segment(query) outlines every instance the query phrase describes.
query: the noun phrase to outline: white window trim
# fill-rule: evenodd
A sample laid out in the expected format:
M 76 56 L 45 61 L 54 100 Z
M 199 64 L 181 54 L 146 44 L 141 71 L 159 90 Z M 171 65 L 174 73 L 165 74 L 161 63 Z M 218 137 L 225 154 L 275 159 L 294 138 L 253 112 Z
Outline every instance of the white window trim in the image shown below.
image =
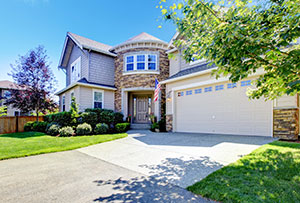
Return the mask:
M 70 106 L 72 102 L 72 96 L 71 96 L 73 92 L 75 98 L 76 98 L 75 95 L 74 90 L 73 90 L 71 91 L 70 92 Z
M 70 79 L 71 83 L 77 82 L 77 79 L 78 81 L 81 77 L 81 56 L 79 56 L 75 61 L 71 63 L 70 68 Z M 79 67 L 79 71 L 78 69 L 80 76 L 79 74 L 79 78 L 78 79 L 76 75 L 76 78 L 73 82 L 73 78 L 72 67 L 76 64 L 78 63 L 79 64 L 78 67 Z
M 102 94 L 102 109 L 106 108 L 105 107 L 104 102 L 104 90 L 97 89 L 93 89 L 93 96 L 92 94 L 93 99 L 92 108 L 96 108 L 94 106 L 95 99 L 94 101 L 94 93 L 97 92 L 101 92 Z
M 124 55 L 124 57 L 123 62 L 124 60 L 123 74 L 126 75 L 130 73 L 131 74 L 139 74 L 143 73 L 154 74 L 159 74 L 159 54 L 156 52 L 135 52 L 137 53 L 132 53 Z M 137 69 L 137 63 L 138 63 L 137 59 L 137 55 L 145 55 L 145 70 Z M 156 63 L 156 69 L 154 70 L 149 70 L 148 67 L 148 56 L 150 55 L 154 55 L 156 56 L 156 60 L 155 65 Z M 134 64 L 133 70 L 131 70 L 127 71 L 127 57 L 131 57 L 129 56 L 133 56 L 133 66 Z
M 64 93 L 62 96 L 61 107 L 61 111 L 63 111 L 63 107 L 65 104 L 65 112 L 66 110 L 66 97 Z M 64 99 L 63 100 L 63 98 L 64 98 Z M 64 101 L 64 102 L 63 103 L 63 101 Z

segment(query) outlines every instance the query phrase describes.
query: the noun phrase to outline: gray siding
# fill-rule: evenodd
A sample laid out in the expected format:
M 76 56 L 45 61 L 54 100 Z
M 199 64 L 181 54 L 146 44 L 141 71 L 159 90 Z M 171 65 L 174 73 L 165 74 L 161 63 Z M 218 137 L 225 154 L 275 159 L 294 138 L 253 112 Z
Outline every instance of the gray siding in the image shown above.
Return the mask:
M 67 86 L 70 85 L 71 81 L 71 67 L 70 67 L 73 62 L 81 56 L 81 78 L 85 78 L 88 79 L 88 53 L 86 50 L 82 51 L 79 47 L 75 46 L 73 46 L 72 53 L 71 53 L 69 61 L 67 66 L 66 83 Z M 84 52 L 86 53 L 83 53 Z
M 94 52 L 90 52 L 89 58 L 90 62 L 89 78 L 87 78 L 89 82 L 99 83 L 101 84 L 110 85 L 114 85 L 114 59 L 113 57 L 98 53 Z

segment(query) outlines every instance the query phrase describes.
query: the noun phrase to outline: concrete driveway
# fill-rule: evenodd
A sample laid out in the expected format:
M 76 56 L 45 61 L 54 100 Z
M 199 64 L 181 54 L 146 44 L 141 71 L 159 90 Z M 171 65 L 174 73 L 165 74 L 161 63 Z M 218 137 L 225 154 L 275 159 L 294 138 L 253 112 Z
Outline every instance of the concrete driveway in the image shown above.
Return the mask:
M 236 160 L 262 145 L 275 140 L 271 138 L 223 135 L 192 134 L 178 133 L 152 133 L 148 131 L 130 131 L 128 137 L 126 138 L 71 151 L 48 154 L 16 159 L 0 161 L 0 192 L 1 202 L 98 202 L 204 202 L 208 201 L 185 190 L 184 188 L 200 180 L 212 172 Z

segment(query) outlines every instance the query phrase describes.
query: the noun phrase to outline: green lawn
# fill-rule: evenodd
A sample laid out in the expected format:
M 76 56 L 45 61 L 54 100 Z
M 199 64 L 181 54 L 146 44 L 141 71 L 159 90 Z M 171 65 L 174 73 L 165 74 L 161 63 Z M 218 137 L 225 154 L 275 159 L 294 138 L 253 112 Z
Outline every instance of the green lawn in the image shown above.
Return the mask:
M 242 158 L 236 162 L 214 172 L 201 181 L 187 188 L 191 192 L 219 201 L 226 202 L 280 202 L 300 202 L 300 144 L 276 141 L 275 142 L 262 146 L 250 154 Z
M 4 134 L 0 135 L 0 160 L 27 156 L 40 154 L 53 152 L 64 151 L 83 147 L 95 144 L 109 141 L 117 139 L 126 137 L 127 135 L 126 133 L 120 134 L 96 135 L 91 136 L 57 137 L 49 136 L 43 133 L 35 132 L 25 132 L 23 133 L 18 133 Z

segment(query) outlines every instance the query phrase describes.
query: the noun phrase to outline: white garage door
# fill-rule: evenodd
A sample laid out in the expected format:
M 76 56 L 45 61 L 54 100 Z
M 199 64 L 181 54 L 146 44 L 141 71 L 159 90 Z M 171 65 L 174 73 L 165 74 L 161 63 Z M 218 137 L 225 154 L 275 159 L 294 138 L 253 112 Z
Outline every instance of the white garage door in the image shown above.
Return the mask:
M 253 135 L 266 136 L 272 136 L 272 102 L 270 101 L 265 102 L 264 99 L 254 100 L 249 100 L 246 95 L 247 87 L 250 87 L 251 80 L 235 83 L 225 83 L 216 85 L 204 86 L 176 92 L 175 106 L 175 131 L 180 132 L 220 133 L 225 134 Z

